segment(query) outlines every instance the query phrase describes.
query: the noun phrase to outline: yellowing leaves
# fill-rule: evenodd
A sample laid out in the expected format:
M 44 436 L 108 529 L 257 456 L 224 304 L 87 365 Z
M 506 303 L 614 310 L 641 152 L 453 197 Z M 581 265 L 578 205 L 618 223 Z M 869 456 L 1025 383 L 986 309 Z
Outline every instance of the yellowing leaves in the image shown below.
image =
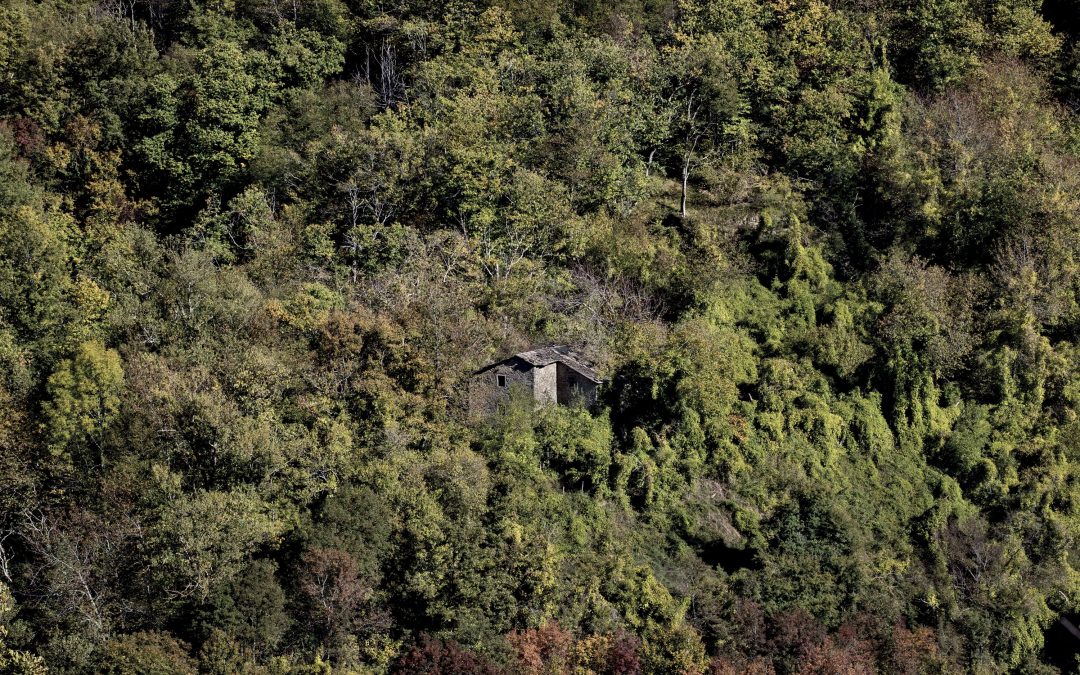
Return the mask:
M 74 356 L 61 362 L 48 381 L 49 399 L 43 404 L 51 452 L 70 461 L 73 453 L 83 445 L 90 445 L 95 453 L 99 453 L 103 433 L 119 411 L 123 371 L 119 354 L 99 343 L 89 342 L 81 344 Z

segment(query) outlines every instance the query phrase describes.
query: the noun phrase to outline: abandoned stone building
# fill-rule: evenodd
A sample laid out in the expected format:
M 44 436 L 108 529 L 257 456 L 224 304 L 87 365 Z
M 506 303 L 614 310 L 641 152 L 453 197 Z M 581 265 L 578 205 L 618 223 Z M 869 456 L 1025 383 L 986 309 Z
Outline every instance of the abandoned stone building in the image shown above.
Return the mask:
M 474 373 L 470 385 L 470 409 L 475 413 L 491 412 L 500 402 L 509 399 L 511 391 L 516 388 L 530 393 L 539 404 L 555 403 L 567 405 L 578 399 L 588 406 L 595 402 L 598 388 L 602 381 L 594 370 L 576 353 L 564 346 L 554 346 L 520 353 L 488 365 Z

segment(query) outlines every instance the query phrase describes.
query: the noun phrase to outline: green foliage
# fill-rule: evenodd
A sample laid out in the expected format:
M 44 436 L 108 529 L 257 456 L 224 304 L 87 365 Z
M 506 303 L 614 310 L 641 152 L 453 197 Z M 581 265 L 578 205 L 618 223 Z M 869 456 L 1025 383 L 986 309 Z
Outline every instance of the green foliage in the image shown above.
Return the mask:
M 247 489 L 228 492 L 206 492 L 177 496 L 167 504 L 163 504 L 160 520 L 156 523 L 151 538 L 157 551 L 153 564 L 164 586 L 182 597 L 191 596 L 205 602 L 217 585 L 234 581 L 244 568 L 246 559 L 261 547 L 273 545 L 287 526 L 272 509 Z M 172 476 L 162 475 L 163 488 L 175 495 Z
M 0 11 L 0 673 L 292 673 L 1044 672 L 1065 668 L 1052 622 L 1080 609 L 1075 543 L 1080 535 L 1080 157 L 1075 3 L 1025 0 L 829 3 L 818 0 L 628 0 L 612 3 L 451 2 L 10 0 Z M 604 379 L 595 405 L 543 406 L 522 386 L 487 415 L 472 407 L 476 369 L 498 357 L 550 343 L 579 348 Z
M 568 486 L 578 484 L 583 490 L 587 486 L 591 489 L 607 486 L 612 444 L 610 425 L 604 418 L 593 418 L 585 408 L 554 408 L 543 416 L 537 432 L 537 438 L 541 463 L 554 469 Z
M 911 53 L 903 60 L 911 64 L 913 80 L 930 87 L 943 87 L 963 77 L 978 63 L 978 55 L 987 40 L 986 28 L 979 20 L 977 12 L 971 3 L 961 0 L 920 0 L 905 18 L 905 29 L 910 37 L 903 44 Z
M 289 617 L 285 610 L 285 594 L 276 579 L 273 563 L 266 560 L 256 560 L 243 572 L 231 580 L 220 585 L 209 601 L 209 608 L 203 620 L 211 629 L 224 631 L 235 643 L 243 646 L 252 653 L 260 655 L 272 654 L 284 637 L 289 627 Z
M 6 624 L 10 616 L 14 613 L 15 605 L 8 586 L 0 581 L 0 673 L 7 675 L 42 675 L 47 672 L 44 662 L 40 657 L 28 652 L 9 648 L 4 642 L 8 632 Z
M 70 461 L 76 447 L 89 446 L 100 453 L 104 434 L 119 412 L 123 379 L 123 370 L 119 354 L 99 343 L 88 342 L 81 344 L 73 358 L 63 360 L 47 381 L 48 399 L 42 404 L 49 436 L 49 450 L 56 457 Z
M 100 668 L 100 672 L 112 675 L 133 675 L 137 674 L 160 675 L 196 672 L 194 660 L 188 655 L 186 646 L 166 634 L 142 632 L 118 637 L 106 645 Z

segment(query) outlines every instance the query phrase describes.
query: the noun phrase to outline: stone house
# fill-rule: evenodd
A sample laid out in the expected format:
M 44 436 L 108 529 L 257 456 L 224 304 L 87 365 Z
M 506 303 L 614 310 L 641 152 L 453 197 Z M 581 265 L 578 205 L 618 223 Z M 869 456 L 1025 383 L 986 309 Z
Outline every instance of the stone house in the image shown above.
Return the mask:
M 602 383 L 596 372 L 577 354 L 565 346 L 554 346 L 520 353 L 490 364 L 473 373 L 469 388 L 470 409 L 474 414 L 490 412 L 501 402 L 509 399 L 511 390 L 518 388 L 530 393 L 540 405 L 554 403 L 566 405 L 579 398 L 587 407 L 596 402 L 598 388 Z

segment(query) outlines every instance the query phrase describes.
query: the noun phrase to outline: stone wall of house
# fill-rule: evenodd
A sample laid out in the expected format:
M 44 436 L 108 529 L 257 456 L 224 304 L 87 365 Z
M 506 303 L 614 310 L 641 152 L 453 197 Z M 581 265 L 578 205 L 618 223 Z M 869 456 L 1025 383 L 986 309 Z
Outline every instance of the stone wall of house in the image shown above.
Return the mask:
M 533 389 L 533 369 L 529 364 L 517 359 L 512 359 L 473 376 L 469 384 L 469 408 L 471 413 L 475 415 L 489 414 L 495 410 L 500 403 L 509 399 L 511 390 L 521 388 L 530 393 Z M 505 386 L 501 387 L 497 384 L 501 375 L 504 379 Z
M 546 366 L 534 368 L 532 372 L 534 396 L 538 403 L 547 404 L 553 404 L 558 402 L 557 386 L 558 370 L 558 363 L 551 363 Z
M 570 404 L 578 395 L 588 407 L 595 403 L 597 394 L 597 386 L 594 382 L 562 363 L 558 363 L 557 384 L 557 401 L 562 404 Z
M 535 399 L 538 404 L 568 404 L 580 397 L 586 405 L 592 405 L 596 400 L 597 384 L 561 362 L 556 362 L 537 368 L 518 358 L 512 358 L 473 376 L 469 383 L 469 411 L 474 417 L 493 413 L 500 403 L 509 399 L 513 390 L 518 389 Z M 505 386 L 499 386 L 499 377 L 503 378 Z

